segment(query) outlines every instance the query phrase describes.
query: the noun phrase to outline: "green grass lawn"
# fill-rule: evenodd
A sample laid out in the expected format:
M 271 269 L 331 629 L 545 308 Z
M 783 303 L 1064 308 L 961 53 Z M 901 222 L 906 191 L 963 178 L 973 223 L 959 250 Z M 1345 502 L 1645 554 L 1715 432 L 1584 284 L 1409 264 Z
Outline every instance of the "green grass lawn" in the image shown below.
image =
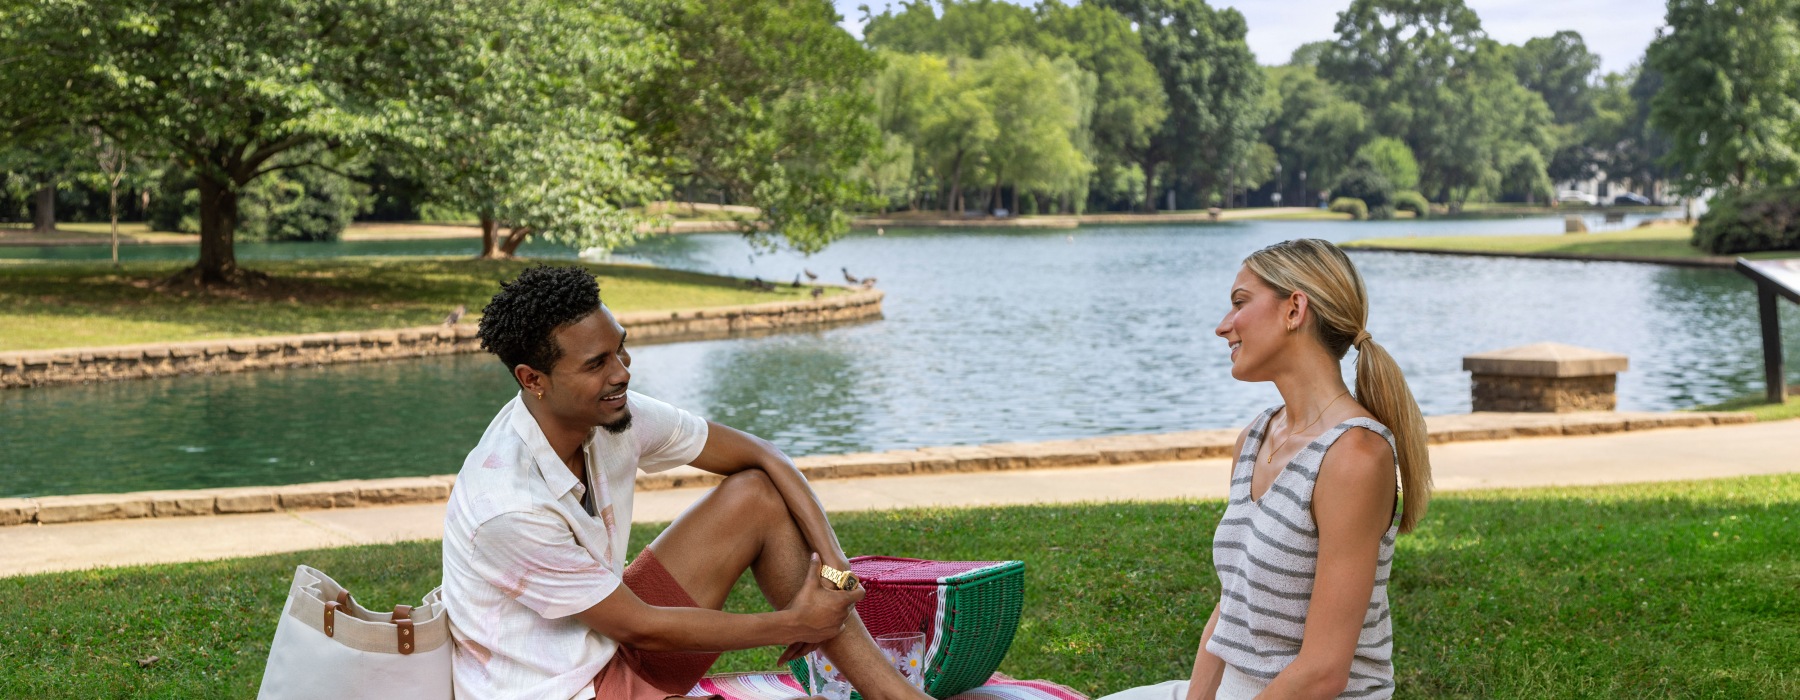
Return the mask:
M 1249 219 L 1279 221 L 1352 221 L 1351 217 L 1347 214 L 1334 212 L 1322 209 L 1313 209 L 1305 212 L 1294 212 L 1251 217 L 1245 217 Z
M 1545 253 L 1598 256 L 1628 256 L 1688 259 L 1710 257 L 1711 254 L 1689 245 L 1693 230 L 1688 226 L 1660 226 L 1586 234 L 1414 237 L 1366 239 L 1344 243 L 1344 247 L 1384 248 L 1389 247 L 1457 251 L 1512 253 Z M 1750 258 L 1771 258 L 1792 257 L 1800 254 L 1793 251 L 1777 251 L 1745 254 Z
M 1440 496 L 1418 533 L 1400 539 L 1393 577 L 1399 698 L 1795 698 L 1800 691 L 1800 474 L 1684 483 L 1452 493 Z M 1205 619 L 1219 592 L 1210 564 L 1210 538 L 1224 504 L 1206 501 L 845 514 L 834 518 L 847 551 L 944 559 L 1022 559 L 1028 562 L 1026 612 L 1002 671 L 1017 677 L 1053 679 L 1094 695 L 1186 675 Z M 0 627 L 0 697 L 247 697 L 255 692 L 293 566 L 307 562 L 339 578 L 373 609 L 417 599 L 441 578 L 437 542 L 327 550 L 208 563 L 128 568 L 0 579 L 0 599 L 9 602 L 7 624 Z M 728 654 L 719 670 L 770 668 L 776 648 Z M 746 611 L 765 608 L 748 584 L 741 582 L 727 608 Z M 656 524 L 634 527 L 634 552 L 660 529 Z M 152 656 L 161 660 L 145 669 L 135 661 Z
M 1753 414 L 1759 422 L 1764 421 L 1786 420 L 1800 418 L 1800 387 L 1789 387 L 1787 401 L 1783 404 L 1766 403 L 1766 396 L 1760 393 L 1733 399 L 1713 405 L 1703 406 L 1691 409 L 1695 411 L 1741 411 Z
M 0 351 L 213 339 L 232 337 L 422 326 L 439 323 L 456 305 L 465 305 L 472 321 L 503 280 L 510 280 L 531 261 L 395 258 L 254 263 L 253 268 L 273 275 L 270 283 L 223 291 L 163 288 L 159 284 L 187 263 L 128 263 L 116 272 L 108 263 L 54 263 L 0 264 Z M 629 265 L 589 265 L 600 279 L 603 300 L 615 311 L 681 309 L 808 298 L 809 289 L 780 285 L 774 292 L 757 292 L 732 278 Z

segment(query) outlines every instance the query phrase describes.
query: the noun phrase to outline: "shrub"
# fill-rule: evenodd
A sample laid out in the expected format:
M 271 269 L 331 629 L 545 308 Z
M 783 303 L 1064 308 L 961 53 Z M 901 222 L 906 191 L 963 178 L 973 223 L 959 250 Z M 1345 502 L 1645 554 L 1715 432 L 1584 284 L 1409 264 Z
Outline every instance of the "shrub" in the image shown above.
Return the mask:
M 1394 188 L 1401 190 L 1410 190 L 1417 187 L 1419 178 L 1417 162 L 1411 149 L 1402 141 L 1389 137 L 1381 137 L 1373 140 L 1359 148 L 1355 155 L 1355 162 L 1362 164 L 1366 163 L 1370 168 L 1383 175 Z
M 1391 206 L 1370 207 L 1368 214 L 1369 220 L 1389 220 L 1395 217 L 1395 208 Z
M 367 188 L 339 175 L 315 168 L 298 168 L 273 172 L 256 179 L 240 194 L 235 238 L 248 241 L 337 241 L 356 214 L 368 207 Z M 163 231 L 198 232 L 199 199 L 194 178 L 170 168 L 153 198 L 148 216 L 152 229 Z
M 1757 190 L 1721 193 L 1710 202 L 1708 213 L 1702 216 L 1694 230 L 1692 245 L 1719 255 L 1770 250 L 1800 250 L 1800 187 L 1773 187 Z
M 1393 208 L 1398 211 L 1412 211 L 1417 218 L 1423 219 L 1429 217 L 1429 202 L 1422 194 L 1412 191 L 1401 191 L 1394 196 Z
M 1329 210 L 1333 212 L 1350 214 L 1354 220 L 1363 220 L 1369 217 L 1369 208 L 1363 200 L 1349 197 L 1338 197 L 1330 202 Z
M 1393 187 L 1386 177 L 1365 162 L 1359 161 L 1356 165 L 1345 171 L 1337 180 L 1331 189 L 1333 197 L 1361 199 L 1369 208 L 1379 208 L 1389 205 L 1393 197 Z

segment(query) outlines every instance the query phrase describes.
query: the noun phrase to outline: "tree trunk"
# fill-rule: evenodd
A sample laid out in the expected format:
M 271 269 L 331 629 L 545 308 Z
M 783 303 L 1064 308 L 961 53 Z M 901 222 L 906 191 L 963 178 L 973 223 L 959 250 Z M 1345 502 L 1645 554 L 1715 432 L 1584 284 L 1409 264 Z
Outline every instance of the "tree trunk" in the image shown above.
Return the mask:
M 1155 164 L 1152 160 L 1139 161 L 1139 166 L 1144 175 L 1145 181 L 1145 192 L 1144 213 L 1153 213 L 1157 211 L 1155 202 L 1156 196 L 1156 189 L 1154 175 Z
M 482 247 L 479 259 L 497 259 L 501 257 L 498 248 L 498 222 L 493 218 L 486 216 L 481 216 L 480 223 L 482 234 Z
M 991 192 L 989 214 L 994 214 L 998 209 L 1002 208 L 1001 192 L 1003 168 L 996 170 L 995 181 Z
M 109 193 L 110 227 L 112 251 L 112 261 L 115 268 L 119 267 L 118 212 L 118 188 L 122 173 L 122 169 L 119 174 L 115 174 L 109 181 Z
M 533 230 L 528 226 L 515 226 L 510 231 L 505 240 L 501 242 L 500 249 L 501 254 L 507 258 L 515 257 L 516 251 Z
M 1226 186 L 1223 188 L 1225 193 L 1224 200 L 1224 209 L 1230 209 L 1235 208 L 1235 202 L 1239 189 L 1237 177 L 1238 165 L 1234 164 L 1229 170 Z M 1247 189 L 1246 191 L 1246 201 L 1247 199 Z
M 33 232 L 40 234 L 50 234 L 55 232 L 56 223 L 54 207 L 56 190 L 53 184 L 47 183 L 34 193 L 34 223 Z
M 954 208 L 956 214 L 960 216 L 963 212 L 960 175 L 962 163 L 965 153 L 959 150 L 953 161 L 953 167 L 951 177 L 951 190 L 947 201 L 947 205 Z
M 238 222 L 238 197 L 229 184 L 216 181 L 209 175 L 203 173 L 198 177 L 200 232 L 200 256 L 195 268 L 200 282 L 207 284 L 229 284 L 235 282 L 237 270 L 234 246 L 235 227 Z

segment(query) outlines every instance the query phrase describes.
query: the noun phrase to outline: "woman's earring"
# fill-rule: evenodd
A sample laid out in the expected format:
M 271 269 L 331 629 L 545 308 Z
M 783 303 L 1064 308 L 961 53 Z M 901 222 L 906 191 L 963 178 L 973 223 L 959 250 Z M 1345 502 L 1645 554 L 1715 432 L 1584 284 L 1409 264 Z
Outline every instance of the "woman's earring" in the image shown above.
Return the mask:
M 539 391 L 540 392 L 536 392 L 536 395 L 537 399 L 542 400 L 544 395 L 543 392 Z

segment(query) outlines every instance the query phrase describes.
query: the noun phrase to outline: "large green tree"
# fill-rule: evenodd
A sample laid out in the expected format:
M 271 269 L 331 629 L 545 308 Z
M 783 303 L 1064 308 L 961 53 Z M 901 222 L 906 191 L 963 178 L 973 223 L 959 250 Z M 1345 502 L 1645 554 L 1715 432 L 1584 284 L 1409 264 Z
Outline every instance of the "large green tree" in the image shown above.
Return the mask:
M 1321 79 L 1310 64 L 1292 65 L 1266 68 L 1268 87 L 1264 98 L 1269 120 L 1263 131 L 1263 139 L 1273 150 L 1281 166 L 1279 191 L 1300 194 L 1291 203 L 1304 205 L 1312 201 L 1312 193 L 1326 188 L 1342 174 L 1356 152 L 1369 138 L 1368 116 L 1362 106 L 1343 97 L 1335 86 Z
M 640 221 L 627 205 L 649 201 L 662 192 L 654 163 L 626 135 L 631 125 L 621 116 L 627 91 L 651 75 L 674 66 L 667 39 L 611 5 L 573 0 L 541 0 L 529 3 L 486 3 L 465 7 L 466 21 L 484 28 L 480 41 L 468 41 L 445 70 L 444 91 L 424 98 L 420 107 L 389 129 L 390 140 L 400 146 L 411 175 L 428 186 L 433 201 L 478 216 L 483 234 L 482 257 L 510 257 L 527 236 L 534 234 L 577 247 L 613 247 L 632 238 Z
M 1172 181 L 1185 183 L 1192 200 L 1202 205 L 1238 180 L 1234 173 L 1243 167 L 1265 117 L 1262 101 L 1263 76 L 1245 40 L 1247 28 L 1243 15 L 1234 9 L 1214 9 L 1202 0 L 1104 0 L 1100 3 L 1120 13 L 1137 27 L 1147 60 L 1155 67 L 1167 101 L 1168 116 L 1146 145 L 1131 154 L 1145 175 L 1145 208 L 1155 210 L 1155 182 L 1158 169 L 1166 167 Z
M 1053 61 L 1027 49 L 1006 46 L 991 51 L 978 67 L 996 128 L 996 137 L 987 145 L 986 174 L 993 184 L 989 208 L 1000 208 L 1003 185 L 1013 184 L 1012 211 L 1017 211 L 1020 190 L 1037 190 L 1061 196 L 1083 188 L 1091 165 L 1082 148 L 1093 101 L 1093 77 L 1066 57 Z
M 1051 57 L 1068 57 L 1094 77 L 1096 87 L 1088 143 L 1094 168 L 1104 178 L 1116 178 L 1119 171 L 1137 166 L 1127 155 L 1145 149 L 1168 115 L 1167 100 L 1154 67 L 1144 55 L 1142 42 L 1124 16 L 1090 2 L 1069 7 L 1053 0 L 1047 0 L 1038 7 L 1041 31 L 1037 35 L 1039 50 Z M 1117 193 L 1095 193 L 1110 197 Z
M 1739 187 L 1790 182 L 1800 170 L 1800 64 L 1800 5 L 1793 0 L 1668 0 L 1666 26 L 1648 48 L 1647 63 L 1664 81 L 1651 103 L 1651 124 L 1669 136 L 1672 146 L 1664 161 L 1679 171 L 1678 187 L 1692 195 L 1711 187 Z
M 1597 100 L 1601 114 L 1616 110 L 1621 118 L 1615 132 L 1610 133 L 1603 127 L 1594 129 L 1592 137 L 1604 153 L 1605 168 L 1612 177 L 1628 179 L 1636 187 L 1645 188 L 1658 181 L 1669 179 L 1673 171 L 1665 166 L 1664 160 L 1671 147 L 1668 136 L 1652 124 L 1650 117 L 1653 98 L 1662 90 L 1662 74 L 1640 62 L 1623 75 L 1609 76 Z
M 767 230 L 742 220 L 742 229 L 754 244 L 770 246 L 783 242 L 802 252 L 816 252 L 849 230 L 849 210 L 872 200 L 865 186 L 855 178 L 855 169 L 880 143 L 880 135 L 868 116 L 875 110 L 867 84 L 879 68 L 875 55 L 837 25 L 839 17 L 828 0 L 677 0 L 666 5 L 644 6 L 638 18 L 658 34 L 669 38 L 678 63 L 637 83 L 628 96 L 623 113 L 633 126 L 629 133 L 650 157 L 660 159 L 673 186 L 718 191 L 734 203 L 761 207 Z
M 1338 16 L 1337 39 L 1320 54 L 1318 72 L 1367 109 L 1380 134 L 1399 138 L 1411 148 L 1419 164 L 1421 188 L 1437 200 L 1457 203 L 1472 197 L 1492 197 L 1510 191 L 1530 196 L 1545 190 L 1547 157 L 1557 144 L 1552 118 L 1543 98 L 1518 83 L 1507 48 L 1485 37 L 1477 15 L 1460 0 L 1356 0 Z
M 980 62 L 965 58 L 947 60 L 934 58 L 933 64 L 942 66 L 947 79 L 937 93 L 927 116 L 920 124 L 919 140 L 921 151 L 948 190 L 943 200 L 947 209 L 960 212 L 966 209 L 964 185 L 985 162 L 990 146 L 999 137 L 999 127 L 995 119 L 992 95 Z
M 863 35 L 870 46 L 907 53 L 929 53 L 977 58 L 985 58 L 989 51 L 1001 47 L 1034 45 L 1038 26 L 1031 10 L 1017 4 L 995 0 L 944 0 L 938 9 L 926 0 L 903 2 L 899 11 L 885 10 L 881 14 L 867 17 Z
M 1533 38 L 1511 50 L 1514 74 L 1520 84 L 1540 95 L 1552 114 L 1556 127 L 1557 146 L 1549 157 L 1548 175 L 1557 180 L 1583 179 L 1595 175 L 1599 167 L 1599 156 L 1593 150 L 1589 131 L 1597 126 L 1589 123 L 1596 118 L 1594 78 L 1599 72 L 1601 61 L 1599 56 L 1589 51 L 1581 35 L 1573 31 L 1560 31 L 1549 37 Z
M 188 276 L 206 284 L 241 280 L 233 243 L 240 195 L 254 180 L 278 169 L 311 166 L 344 151 L 371 144 L 393 120 L 407 114 L 413 96 L 430 90 L 446 59 L 464 40 L 448 3 L 395 0 L 69 0 L 57 2 L 12 1 L 6 14 L 8 29 L 0 54 L 9 84 L 0 103 L 0 119 L 15 124 L 58 120 L 100 129 L 110 137 L 154 157 L 173 157 L 194 173 L 199 185 L 201 242 L 199 260 Z
M 47 234 L 55 232 L 57 192 L 73 184 L 77 177 L 93 167 L 91 137 L 83 138 L 82 130 L 67 122 L 48 122 L 0 135 L 0 173 L 8 173 L 28 189 L 34 233 Z

